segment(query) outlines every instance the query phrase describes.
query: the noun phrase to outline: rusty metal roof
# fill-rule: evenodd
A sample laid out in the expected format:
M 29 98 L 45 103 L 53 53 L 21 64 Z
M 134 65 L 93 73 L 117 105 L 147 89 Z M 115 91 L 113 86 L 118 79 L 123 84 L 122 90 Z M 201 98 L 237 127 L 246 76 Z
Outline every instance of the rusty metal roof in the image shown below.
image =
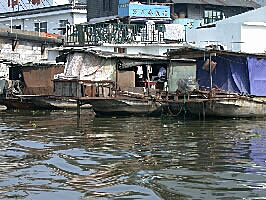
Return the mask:
M 195 4 L 212 5 L 223 6 L 240 7 L 244 7 L 257 8 L 261 7 L 260 5 L 255 2 L 251 0 L 172 0 L 173 2 L 177 4 L 181 3 L 186 4 Z

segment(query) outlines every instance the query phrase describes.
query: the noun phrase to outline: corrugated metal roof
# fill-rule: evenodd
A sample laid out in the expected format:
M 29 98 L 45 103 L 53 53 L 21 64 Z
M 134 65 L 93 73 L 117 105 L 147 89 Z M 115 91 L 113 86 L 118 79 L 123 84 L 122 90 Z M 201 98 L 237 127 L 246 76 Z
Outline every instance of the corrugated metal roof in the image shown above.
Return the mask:
M 212 5 L 225 6 L 242 7 L 246 7 L 257 8 L 261 7 L 260 5 L 255 2 L 251 0 L 172 0 L 173 2 L 177 4 L 181 3 L 186 4 L 199 4 Z
M 266 54 L 265 53 L 261 54 L 252 53 L 238 52 L 227 50 L 219 50 L 211 48 L 202 48 L 194 47 L 189 45 L 178 49 L 172 50 L 169 52 L 168 53 L 168 57 L 169 55 L 171 59 L 175 58 L 176 59 L 185 58 L 194 59 L 203 57 L 207 57 L 212 54 L 223 55 L 239 56 L 250 57 L 262 58 L 266 58 Z

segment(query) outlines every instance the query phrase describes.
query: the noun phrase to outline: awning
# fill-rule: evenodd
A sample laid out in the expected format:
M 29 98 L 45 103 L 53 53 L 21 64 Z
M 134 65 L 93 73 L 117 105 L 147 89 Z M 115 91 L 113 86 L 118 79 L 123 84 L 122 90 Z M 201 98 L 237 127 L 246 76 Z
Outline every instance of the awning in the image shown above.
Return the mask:
M 211 5 L 224 6 L 241 7 L 257 8 L 261 7 L 260 5 L 255 2 L 251 0 L 244 1 L 242 0 L 208 0 L 203 0 L 205 1 L 199 0 L 172 0 L 174 3 L 179 4 L 194 4 Z

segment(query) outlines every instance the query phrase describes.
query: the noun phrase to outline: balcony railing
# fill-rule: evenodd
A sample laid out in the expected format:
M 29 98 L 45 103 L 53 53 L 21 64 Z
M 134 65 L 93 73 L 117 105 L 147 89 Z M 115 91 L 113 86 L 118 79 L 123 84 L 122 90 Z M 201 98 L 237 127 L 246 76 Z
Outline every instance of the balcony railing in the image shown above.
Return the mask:
M 134 24 L 118 24 L 102 23 L 100 24 L 78 25 L 68 26 L 66 32 L 66 38 L 65 45 L 100 45 L 104 43 L 120 44 L 131 43 L 164 43 L 165 26 L 162 24 L 148 24 L 144 25 Z

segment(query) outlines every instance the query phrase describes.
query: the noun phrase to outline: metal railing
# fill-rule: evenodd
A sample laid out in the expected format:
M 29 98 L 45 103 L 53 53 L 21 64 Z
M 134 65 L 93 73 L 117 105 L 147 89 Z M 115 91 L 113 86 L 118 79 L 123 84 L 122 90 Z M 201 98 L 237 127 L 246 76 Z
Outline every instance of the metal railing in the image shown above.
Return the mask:
M 164 39 L 165 28 L 163 24 L 142 25 L 136 24 L 120 24 L 100 23 L 102 24 L 79 25 L 67 26 L 66 35 L 65 45 L 100 45 L 104 43 L 120 44 L 131 43 L 163 43 Z

